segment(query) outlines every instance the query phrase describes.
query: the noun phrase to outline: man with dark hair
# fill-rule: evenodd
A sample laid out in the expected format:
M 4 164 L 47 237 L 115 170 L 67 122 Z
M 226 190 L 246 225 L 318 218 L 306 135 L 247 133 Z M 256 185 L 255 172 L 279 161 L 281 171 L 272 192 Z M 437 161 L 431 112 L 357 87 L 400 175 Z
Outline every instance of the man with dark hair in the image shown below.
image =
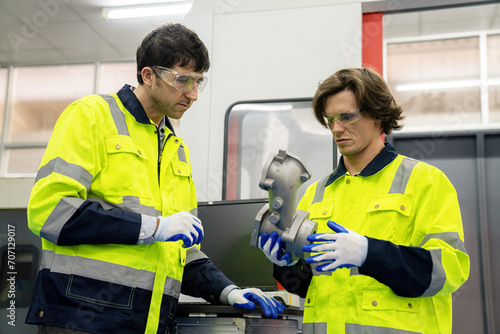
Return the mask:
M 262 234 L 258 245 L 274 264 L 274 277 L 289 291 L 306 298 L 302 333 L 451 333 L 452 321 L 452 294 L 467 280 L 470 268 L 469 258 L 465 250 L 463 230 L 459 205 L 455 189 L 443 172 L 425 163 L 401 155 L 389 144 L 384 144 L 381 136 L 401 127 L 402 109 L 396 103 L 384 79 L 373 70 L 366 68 L 351 68 L 338 71 L 320 84 L 313 99 L 315 118 L 324 126 L 330 129 L 341 155 L 339 165 L 333 172 L 307 188 L 297 208 L 309 212 L 309 219 L 318 222 L 318 231 L 306 239 L 313 243 L 303 246 L 303 251 L 312 253 L 306 259 L 292 262 L 290 254 L 282 254 L 281 236 Z
M 30 229 L 42 239 L 42 259 L 26 323 L 39 325 L 38 333 L 131 333 L 173 333 L 175 326 L 174 318 L 180 293 L 202 298 L 214 304 L 227 304 L 250 309 L 259 303 L 266 316 L 276 317 L 284 309 L 283 305 L 254 288 L 240 289 L 218 270 L 198 246 L 203 237 L 203 226 L 196 216 L 197 206 L 195 187 L 191 176 L 190 153 L 185 143 L 175 134 L 169 118 L 180 119 L 198 97 L 207 80 L 204 75 L 210 65 L 207 48 L 194 32 L 179 24 L 169 24 L 158 28 L 145 37 L 137 51 L 138 87 L 125 86 L 116 94 L 86 96 L 69 105 L 58 119 L 40 166 L 28 205 L 28 221 Z

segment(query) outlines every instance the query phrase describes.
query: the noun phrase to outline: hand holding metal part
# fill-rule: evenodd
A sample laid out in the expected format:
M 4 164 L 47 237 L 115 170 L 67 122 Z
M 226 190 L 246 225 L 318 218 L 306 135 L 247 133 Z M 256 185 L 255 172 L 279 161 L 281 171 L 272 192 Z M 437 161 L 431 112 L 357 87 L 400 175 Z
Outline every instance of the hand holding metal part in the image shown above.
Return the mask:
M 307 237 L 311 234 L 316 233 L 317 227 L 317 223 L 308 219 L 310 213 L 296 209 L 296 197 L 299 187 L 311 177 L 311 173 L 300 158 L 288 153 L 284 150 L 279 150 L 277 155 L 271 154 L 263 168 L 262 175 L 259 185 L 261 189 L 268 191 L 269 197 L 269 204 L 266 204 L 258 213 L 255 219 L 254 228 L 250 242 L 251 245 L 262 249 L 259 245 L 259 236 L 265 233 L 269 237 L 274 231 L 281 237 L 281 241 L 284 248 L 284 255 L 290 254 L 291 259 L 286 258 L 288 263 L 295 262 L 300 258 L 304 260 L 307 256 L 302 249 L 303 245 L 309 244 Z

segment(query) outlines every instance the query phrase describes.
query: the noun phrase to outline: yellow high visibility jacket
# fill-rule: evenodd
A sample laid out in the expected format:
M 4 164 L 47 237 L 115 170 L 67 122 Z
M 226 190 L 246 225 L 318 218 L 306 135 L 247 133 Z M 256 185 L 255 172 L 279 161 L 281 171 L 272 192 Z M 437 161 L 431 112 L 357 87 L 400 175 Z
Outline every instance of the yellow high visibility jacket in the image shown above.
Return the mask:
M 309 186 L 297 209 L 310 212 L 309 219 L 318 222 L 318 233 L 333 233 L 326 224 L 330 219 L 368 238 L 368 252 L 366 262 L 360 267 L 338 269 L 326 275 L 320 275 L 302 261 L 294 268 L 275 268 L 275 276 L 282 285 L 296 289 L 297 281 L 291 275 L 294 270 L 296 276 L 301 278 L 306 289 L 303 333 L 350 333 L 424 333 L 428 334 L 452 333 L 452 294 L 467 280 L 470 267 L 469 258 L 465 250 L 462 222 L 456 191 L 443 172 L 434 167 L 398 154 L 391 145 L 387 144 L 383 151 L 358 175 L 352 177 L 346 169 L 342 161 L 334 173 Z
M 151 244 L 137 244 L 141 230 L 141 216 L 166 216 L 185 210 L 196 214 L 196 192 L 191 176 L 190 155 L 187 146 L 167 126 L 162 144 L 156 127 L 150 120 L 128 85 L 115 94 L 87 96 L 69 105 L 57 122 L 43 158 L 31 195 L 28 210 L 29 228 L 42 238 L 43 254 L 32 303 L 27 318 L 27 323 L 44 324 L 98 333 L 163 333 L 172 325 L 183 278 L 188 281 L 184 291 L 217 303 L 222 290 L 232 283 L 220 273 L 196 246 L 187 250 L 181 246 L 182 242 L 155 242 Z M 205 281 L 198 273 L 199 266 L 204 266 L 219 279 L 217 283 Z M 187 279 L 184 270 L 190 262 L 202 259 L 189 271 Z

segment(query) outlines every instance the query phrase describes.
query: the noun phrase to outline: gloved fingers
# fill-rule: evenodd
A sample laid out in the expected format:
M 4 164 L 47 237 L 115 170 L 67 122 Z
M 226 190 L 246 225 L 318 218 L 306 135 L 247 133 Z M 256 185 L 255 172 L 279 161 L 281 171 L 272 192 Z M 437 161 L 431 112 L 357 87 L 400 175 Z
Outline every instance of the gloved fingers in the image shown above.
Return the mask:
M 326 252 L 328 253 L 323 253 L 316 255 L 311 256 L 306 258 L 306 263 L 310 264 L 315 263 L 323 262 L 328 261 L 334 261 L 338 258 L 336 252 Z
M 283 254 L 281 257 L 279 257 L 278 261 L 284 261 L 287 263 L 285 264 L 290 264 L 291 260 L 291 255 L 288 253 Z
M 331 251 L 335 250 L 337 245 L 333 242 L 326 242 L 328 243 L 308 244 L 302 246 L 302 250 L 305 252 L 320 252 Z
M 341 225 L 334 222 L 330 220 L 327 222 L 327 226 L 335 232 L 340 233 L 349 233 L 349 230 L 347 229 Z
M 262 249 L 268 256 L 271 256 L 271 253 L 275 245 L 276 241 L 279 237 L 278 233 L 274 231 L 268 236 L 268 237 Z
M 336 262 L 337 261 L 330 261 L 324 264 L 316 266 L 315 269 L 316 271 L 321 272 L 326 272 L 333 271 L 339 268 Z
M 240 289 L 234 289 L 227 296 L 229 304 L 235 306 L 247 309 L 253 309 L 255 306 L 255 304 L 249 300 L 244 296 L 245 291 L 249 290 L 247 289 L 242 290 Z
M 196 230 L 196 234 L 194 238 L 193 237 L 194 243 L 195 244 L 200 244 L 204 236 L 204 233 L 202 225 L 201 224 L 199 225 L 193 225 L 194 229 Z
M 333 241 L 337 240 L 338 236 L 338 234 L 336 233 L 319 233 L 315 234 L 312 234 L 307 236 L 307 240 L 310 241 L 314 242 L 315 241 Z
M 266 233 L 262 233 L 259 237 L 258 242 L 258 247 L 262 250 L 264 250 L 264 246 L 267 242 L 269 237 L 269 234 Z
M 269 238 L 268 243 L 270 239 L 271 241 L 271 248 L 273 248 L 276 243 L 278 239 L 281 240 L 281 238 L 277 232 L 275 231 L 273 231 L 269 236 Z
M 336 269 L 347 268 L 355 267 L 355 265 L 348 263 L 341 262 L 340 260 L 332 260 L 334 261 L 329 261 L 323 264 L 319 265 L 315 268 L 316 271 L 323 272 L 335 271 Z
M 270 253 L 271 257 L 278 260 L 278 255 L 280 252 L 282 246 L 281 237 L 278 237 L 275 241 Z M 271 240 L 271 237 L 270 238 Z
M 248 309 L 254 309 L 257 302 L 260 305 L 266 317 L 270 317 L 277 318 L 278 314 L 284 312 L 285 306 L 273 298 L 266 296 L 260 289 L 254 288 L 246 288 L 248 289 L 239 290 L 230 292 L 228 296 L 228 300 L 231 305 Z
M 277 312 L 278 314 L 277 307 L 270 300 L 270 298 L 261 293 L 258 294 L 254 292 L 246 292 L 244 295 L 248 300 L 259 303 L 264 313 L 267 317 L 271 316 L 273 318 L 277 318 Z
M 269 236 L 266 241 L 262 249 L 267 256 L 270 256 L 273 244 L 273 239 Z
M 202 225 L 201 220 L 197 217 L 191 214 L 190 214 L 192 218 L 197 224 Z
M 252 302 L 246 299 L 244 300 L 246 301 L 242 301 L 234 303 L 233 306 L 242 308 L 246 309 L 250 309 L 250 310 L 255 308 L 255 304 Z
M 194 245 L 193 239 L 194 241 L 196 237 L 191 233 L 191 235 L 190 237 L 186 235 L 182 235 L 181 239 L 183 240 L 183 243 L 182 247 L 184 248 L 188 248 Z
M 183 240 L 184 244 L 188 245 L 193 243 L 191 237 L 184 234 L 179 233 L 171 236 L 167 239 L 164 241 L 172 241 Z
M 277 313 L 283 313 L 286 308 L 286 306 L 274 298 L 270 297 L 269 298 L 272 303 L 273 303 L 277 310 Z

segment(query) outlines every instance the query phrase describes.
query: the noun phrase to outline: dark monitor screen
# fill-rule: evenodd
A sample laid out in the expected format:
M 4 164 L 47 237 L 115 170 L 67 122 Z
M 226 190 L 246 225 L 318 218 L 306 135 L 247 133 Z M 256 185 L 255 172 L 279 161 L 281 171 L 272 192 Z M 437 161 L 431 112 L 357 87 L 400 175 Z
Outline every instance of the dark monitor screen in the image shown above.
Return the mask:
M 255 218 L 260 209 L 267 203 L 269 199 L 258 199 L 256 200 L 236 200 L 198 203 L 198 216 L 202 220 L 205 235 L 201 245 L 201 249 L 223 273 L 237 285 L 242 288 L 249 287 L 258 287 L 264 290 L 277 290 L 276 280 L 272 277 L 273 266 L 260 249 L 250 246 L 250 240 L 254 225 Z

